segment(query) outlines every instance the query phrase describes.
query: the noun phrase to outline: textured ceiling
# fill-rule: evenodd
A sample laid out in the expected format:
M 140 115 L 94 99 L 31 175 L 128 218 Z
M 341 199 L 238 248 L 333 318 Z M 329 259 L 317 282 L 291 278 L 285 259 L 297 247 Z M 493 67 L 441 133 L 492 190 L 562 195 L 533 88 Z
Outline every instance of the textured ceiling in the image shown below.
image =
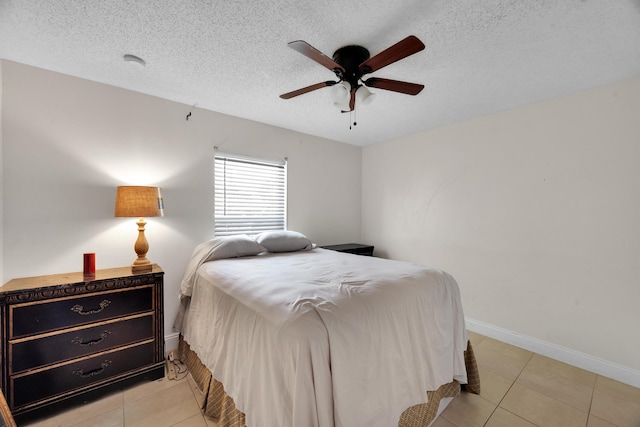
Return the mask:
M 356 145 L 364 145 L 575 92 L 640 75 L 640 0 L 354 0 L 350 1 L 270 0 L 247 1 L 115 0 L 88 1 L 66 0 L 0 0 L 0 58 L 11 60 L 192 105 L 203 108 Z M 425 84 L 425 89 L 415 97 L 372 88 L 376 95 L 374 102 L 356 110 L 357 126 L 350 128 L 349 114 L 342 114 L 332 106 L 329 88 L 322 89 L 288 100 L 279 99 L 280 94 L 334 78 L 333 73 L 287 46 L 288 41 L 303 39 L 330 57 L 341 45 L 358 44 L 370 49 L 372 56 L 413 33 L 424 42 L 426 49 L 370 75 Z M 146 66 L 123 61 L 123 54 L 133 54 L 146 59 Z

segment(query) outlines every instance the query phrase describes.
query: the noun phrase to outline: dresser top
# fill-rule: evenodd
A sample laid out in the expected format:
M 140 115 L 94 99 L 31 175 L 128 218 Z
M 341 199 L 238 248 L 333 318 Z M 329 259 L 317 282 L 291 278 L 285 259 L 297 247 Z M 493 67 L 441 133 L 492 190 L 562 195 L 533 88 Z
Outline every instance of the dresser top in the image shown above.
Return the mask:
M 85 280 L 83 272 L 76 272 L 48 275 L 12 279 L 0 287 L 0 293 L 9 292 L 19 290 L 36 289 L 51 286 L 64 285 L 80 283 L 89 283 L 93 281 L 104 280 L 133 276 L 137 276 L 155 273 L 163 273 L 163 270 L 157 264 L 153 264 L 152 271 L 136 273 L 132 273 L 131 266 L 97 270 L 96 269 L 95 278 L 91 280 Z
M 353 243 L 348 243 L 346 244 L 341 244 L 321 246 L 321 248 L 339 251 L 345 251 L 361 249 L 369 248 L 373 249 L 372 245 Z

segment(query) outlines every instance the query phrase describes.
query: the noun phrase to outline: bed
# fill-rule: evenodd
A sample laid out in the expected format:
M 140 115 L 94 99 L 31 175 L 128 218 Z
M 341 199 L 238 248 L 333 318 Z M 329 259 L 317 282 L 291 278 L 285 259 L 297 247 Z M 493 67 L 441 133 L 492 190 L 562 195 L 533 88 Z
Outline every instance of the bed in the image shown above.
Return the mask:
M 201 400 L 205 414 L 218 419 L 218 426 L 283 427 L 427 426 L 437 415 L 442 399 L 458 396 L 461 383 L 470 391 L 479 393 L 479 380 L 472 348 L 468 342 L 458 287 L 454 279 L 441 270 L 398 261 L 348 254 L 317 248 L 302 234 L 288 231 L 263 233 L 255 238 L 240 236 L 213 239 L 198 246 L 194 251 L 181 285 L 181 308 L 174 326 L 181 334 L 179 353 L 202 392 Z

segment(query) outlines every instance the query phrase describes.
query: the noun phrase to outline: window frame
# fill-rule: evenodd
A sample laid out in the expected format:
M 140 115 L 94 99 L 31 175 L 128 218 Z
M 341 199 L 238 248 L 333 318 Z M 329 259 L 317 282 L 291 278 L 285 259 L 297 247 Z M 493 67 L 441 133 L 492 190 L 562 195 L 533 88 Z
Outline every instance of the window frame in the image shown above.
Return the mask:
M 266 231 L 287 230 L 287 158 L 280 160 L 272 160 L 222 152 L 215 150 L 214 155 L 214 235 L 218 237 L 242 234 L 253 235 Z M 251 200 L 256 202 L 247 204 Z

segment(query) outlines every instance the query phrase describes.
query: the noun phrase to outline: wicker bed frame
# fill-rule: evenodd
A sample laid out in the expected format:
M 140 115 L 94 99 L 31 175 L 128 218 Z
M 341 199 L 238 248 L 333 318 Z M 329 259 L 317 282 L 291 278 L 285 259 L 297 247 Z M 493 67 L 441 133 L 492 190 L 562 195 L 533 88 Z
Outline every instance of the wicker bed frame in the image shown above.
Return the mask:
M 199 403 L 204 414 L 212 418 L 217 419 L 218 427 L 246 427 L 244 414 L 236 408 L 232 398 L 225 393 L 223 384 L 213 378 L 211 372 L 203 365 L 198 356 L 180 336 L 179 347 L 178 351 L 180 359 L 184 362 L 201 393 Z M 443 385 L 436 390 L 427 392 L 427 403 L 420 404 L 409 407 L 401 414 L 398 427 L 427 427 L 437 417 L 440 401 L 445 398 L 458 397 L 462 388 L 465 392 L 480 393 L 480 379 L 474 353 L 470 341 L 464 354 L 468 380 L 468 384 L 461 385 L 455 381 Z

